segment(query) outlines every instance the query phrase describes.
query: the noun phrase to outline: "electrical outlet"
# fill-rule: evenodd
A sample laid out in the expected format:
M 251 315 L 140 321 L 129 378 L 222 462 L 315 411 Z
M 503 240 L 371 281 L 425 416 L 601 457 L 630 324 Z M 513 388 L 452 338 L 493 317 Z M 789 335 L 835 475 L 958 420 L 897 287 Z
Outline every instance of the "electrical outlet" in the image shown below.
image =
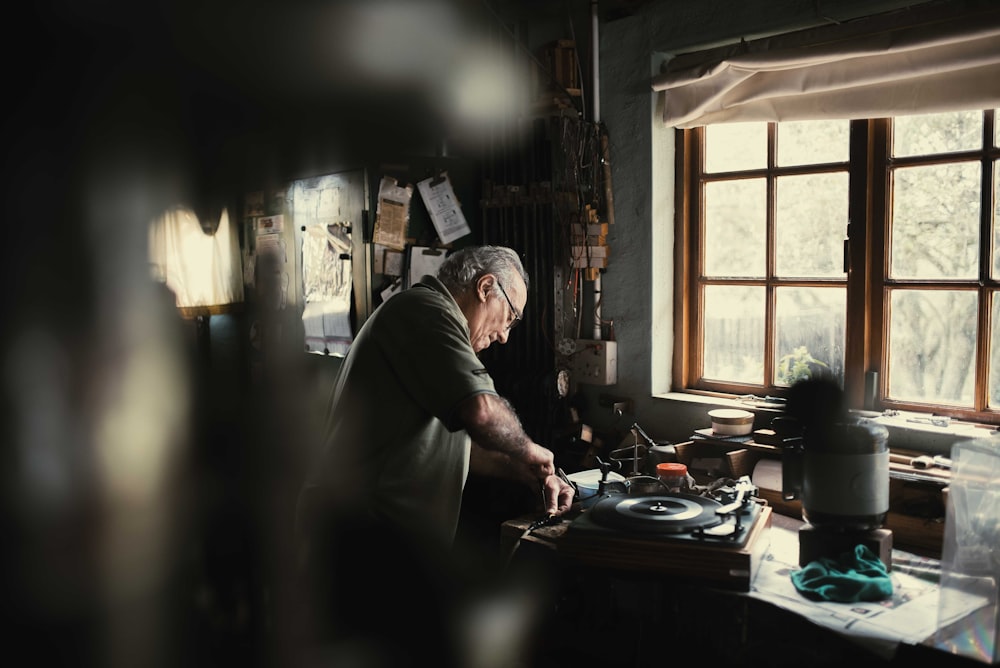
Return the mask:
M 608 409 L 612 415 L 616 416 L 633 413 L 633 406 L 631 398 L 607 394 L 600 394 L 598 398 L 599 405 Z
M 599 385 L 612 385 L 617 383 L 617 345 L 616 341 L 592 340 L 576 340 L 576 351 L 571 358 L 571 373 L 574 379 L 580 383 Z

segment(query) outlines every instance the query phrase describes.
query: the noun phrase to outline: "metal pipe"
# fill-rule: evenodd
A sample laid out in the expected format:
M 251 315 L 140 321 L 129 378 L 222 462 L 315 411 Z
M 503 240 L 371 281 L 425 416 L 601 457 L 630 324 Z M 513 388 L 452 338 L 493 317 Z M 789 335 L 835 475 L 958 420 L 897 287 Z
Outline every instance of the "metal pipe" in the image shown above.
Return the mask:
M 600 87 L 599 64 L 599 16 L 597 0 L 591 0 L 591 45 L 593 94 L 592 92 L 593 122 L 597 128 L 600 122 Z M 593 282 L 593 340 L 602 340 L 601 313 L 601 274 L 599 269 Z
M 592 97 L 593 119 L 594 125 L 599 124 L 601 120 L 600 115 L 599 62 L 599 17 L 598 4 L 597 0 L 591 0 L 591 41 L 592 71 L 593 92 Z

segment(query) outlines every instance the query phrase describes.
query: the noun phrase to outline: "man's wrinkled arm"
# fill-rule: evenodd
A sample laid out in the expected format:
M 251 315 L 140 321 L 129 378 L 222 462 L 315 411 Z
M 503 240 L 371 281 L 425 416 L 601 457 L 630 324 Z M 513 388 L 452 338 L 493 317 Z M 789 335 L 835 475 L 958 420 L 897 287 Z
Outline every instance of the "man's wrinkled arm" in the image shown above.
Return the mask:
M 475 443 L 484 449 L 495 451 L 517 456 L 526 450 L 532 442 L 525 432 L 517 415 L 508 401 L 497 395 L 486 393 L 480 393 L 467 398 L 458 406 L 458 418 Z
M 526 434 L 515 411 L 505 399 L 494 394 L 482 393 L 467 398 L 458 408 L 458 418 L 476 445 L 484 450 L 506 455 L 511 460 L 531 469 L 535 478 L 542 479 L 554 473 L 554 459 L 551 451 L 536 443 Z M 502 463 L 502 459 L 494 457 L 491 462 L 482 463 L 483 466 L 494 466 Z M 480 465 L 470 461 L 471 466 Z

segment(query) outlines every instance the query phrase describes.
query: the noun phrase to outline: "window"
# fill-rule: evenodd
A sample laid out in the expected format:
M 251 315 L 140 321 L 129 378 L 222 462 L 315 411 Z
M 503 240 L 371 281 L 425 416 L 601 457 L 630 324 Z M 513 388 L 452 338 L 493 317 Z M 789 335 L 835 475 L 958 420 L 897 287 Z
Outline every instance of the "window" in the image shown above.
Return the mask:
M 688 260 L 675 344 L 686 365 L 675 365 L 674 386 L 696 391 L 778 395 L 802 376 L 826 373 L 842 383 L 853 408 L 924 410 L 994 423 L 1000 418 L 1000 234 L 996 230 L 1000 154 L 995 109 L 903 116 L 890 119 L 730 123 L 680 130 L 683 169 L 678 171 L 679 212 L 678 249 Z

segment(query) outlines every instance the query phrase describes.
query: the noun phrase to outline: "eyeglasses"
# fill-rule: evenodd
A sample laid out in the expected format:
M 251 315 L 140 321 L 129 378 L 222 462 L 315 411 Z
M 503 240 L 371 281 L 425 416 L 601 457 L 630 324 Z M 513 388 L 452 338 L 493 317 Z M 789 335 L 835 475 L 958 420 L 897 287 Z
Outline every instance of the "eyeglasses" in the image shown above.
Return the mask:
M 513 318 L 511 322 L 507 326 L 508 331 L 514 328 L 518 322 L 522 320 L 522 316 L 513 305 L 503 286 L 498 279 L 497 285 L 507 302 L 512 314 Z

